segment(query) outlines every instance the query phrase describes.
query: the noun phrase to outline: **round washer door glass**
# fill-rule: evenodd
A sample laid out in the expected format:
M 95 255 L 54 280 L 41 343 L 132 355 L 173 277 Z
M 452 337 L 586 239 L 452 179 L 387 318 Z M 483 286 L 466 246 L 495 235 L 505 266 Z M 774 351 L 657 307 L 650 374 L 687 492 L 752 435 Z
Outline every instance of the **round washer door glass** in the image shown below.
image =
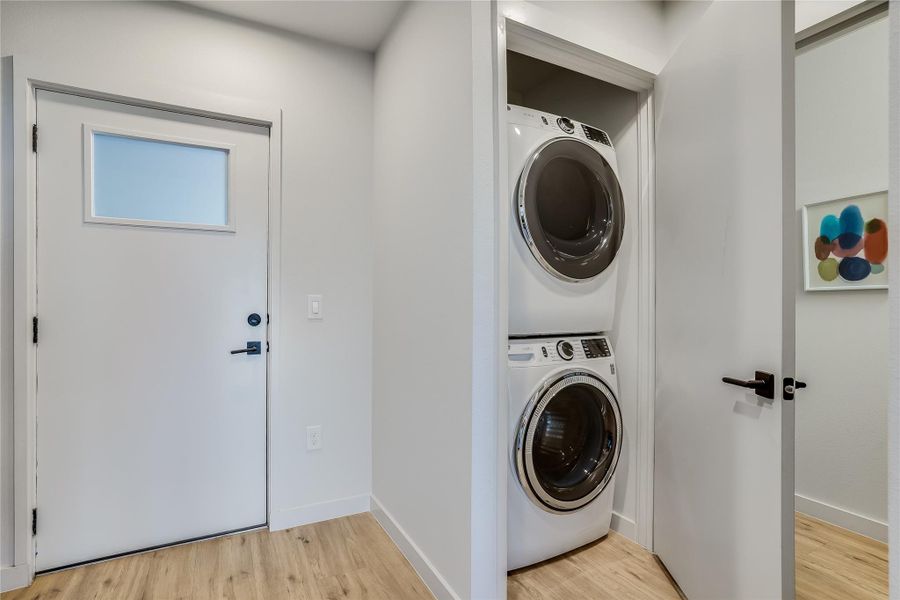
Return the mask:
M 624 231 L 624 204 L 618 179 L 606 159 L 589 144 L 572 138 L 555 138 L 543 144 L 530 158 L 523 171 L 518 184 L 518 214 L 520 229 L 536 260 L 552 275 L 566 281 L 588 280 L 602 273 L 614 260 L 621 244 Z
M 529 404 L 521 422 L 516 444 L 516 462 L 521 485 L 531 499 L 544 509 L 553 512 L 563 512 L 576 510 L 588 504 L 602 492 L 614 474 L 621 447 L 621 419 L 618 404 L 612 392 L 602 381 L 592 374 L 576 371 L 565 375 L 542 388 Z

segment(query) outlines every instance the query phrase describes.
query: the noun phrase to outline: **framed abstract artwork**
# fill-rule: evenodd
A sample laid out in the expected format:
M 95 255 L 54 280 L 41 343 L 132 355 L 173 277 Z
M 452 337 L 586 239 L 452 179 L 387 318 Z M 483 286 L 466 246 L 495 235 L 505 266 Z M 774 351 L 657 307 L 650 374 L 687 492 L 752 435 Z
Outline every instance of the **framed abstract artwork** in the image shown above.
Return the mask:
M 802 210 L 804 279 L 806 291 L 887 289 L 888 276 L 887 271 L 888 242 L 889 236 L 887 221 L 887 191 L 854 197 L 805 205 Z

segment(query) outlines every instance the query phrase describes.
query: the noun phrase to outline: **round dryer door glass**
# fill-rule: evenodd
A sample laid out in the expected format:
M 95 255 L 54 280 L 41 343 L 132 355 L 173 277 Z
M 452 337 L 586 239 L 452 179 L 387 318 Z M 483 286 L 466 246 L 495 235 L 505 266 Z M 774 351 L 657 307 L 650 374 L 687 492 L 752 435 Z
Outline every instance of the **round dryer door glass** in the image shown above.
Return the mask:
M 611 166 L 601 154 L 587 143 L 571 138 L 557 138 L 544 143 L 527 162 L 518 184 L 518 217 L 520 229 L 536 260 L 552 275 L 566 281 L 583 281 L 598 276 L 613 262 L 621 244 L 624 231 L 624 203 L 619 182 Z
M 621 421 L 619 407 L 611 390 L 595 376 L 585 372 L 575 371 L 543 386 L 528 405 L 517 436 L 516 461 L 520 482 L 527 494 L 541 507 L 552 512 L 562 512 L 576 510 L 588 504 L 602 492 L 614 474 L 621 447 Z

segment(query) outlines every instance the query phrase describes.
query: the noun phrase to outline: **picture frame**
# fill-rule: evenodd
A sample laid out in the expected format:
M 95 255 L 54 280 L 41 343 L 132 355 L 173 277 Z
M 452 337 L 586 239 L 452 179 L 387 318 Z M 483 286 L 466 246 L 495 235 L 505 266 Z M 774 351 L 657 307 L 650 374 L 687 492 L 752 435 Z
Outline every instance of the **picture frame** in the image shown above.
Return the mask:
M 886 190 L 861 195 L 810 203 L 802 207 L 804 290 L 811 291 L 885 290 L 888 286 L 888 268 L 887 259 L 889 239 L 888 220 L 888 194 Z

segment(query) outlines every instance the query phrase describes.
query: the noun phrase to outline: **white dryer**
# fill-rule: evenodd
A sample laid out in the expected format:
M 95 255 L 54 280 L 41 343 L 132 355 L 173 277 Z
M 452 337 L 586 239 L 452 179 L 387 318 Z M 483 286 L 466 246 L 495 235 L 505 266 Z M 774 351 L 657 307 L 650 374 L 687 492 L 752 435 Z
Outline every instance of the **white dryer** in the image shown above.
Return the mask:
M 622 423 L 618 400 L 614 357 L 608 337 L 592 336 L 511 340 L 509 346 L 510 470 L 508 476 L 508 570 L 524 567 L 561 554 L 601 538 L 608 533 L 611 521 L 615 472 L 622 445 Z
M 616 154 L 608 135 L 600 129 L 562 117 L 510 104 L 507 110 L 509 171 L 513 213 L 509 258 L 509 333 L 516 336 L 607 331 L 612 327 L 615 312 L 617 257 L 624 236 L 625 207 L 617 170 Z

